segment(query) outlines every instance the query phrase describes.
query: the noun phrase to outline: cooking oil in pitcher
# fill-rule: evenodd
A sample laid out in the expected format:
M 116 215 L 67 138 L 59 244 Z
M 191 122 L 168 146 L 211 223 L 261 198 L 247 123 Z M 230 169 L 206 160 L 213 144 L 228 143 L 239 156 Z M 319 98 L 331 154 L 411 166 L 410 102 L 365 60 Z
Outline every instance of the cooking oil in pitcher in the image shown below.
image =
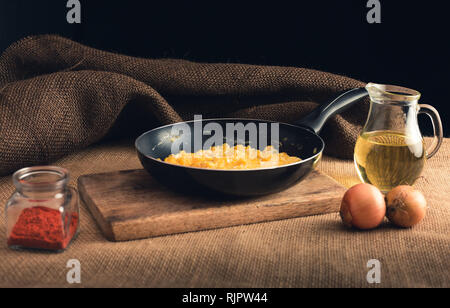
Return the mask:
M 389 131 L 374 131 L 370 132 L 363 132 L 358 139 L 355 150 L 355 162 L 358 173 L 362 181 L 372 184 L 379 188 L 381 191 L 386 192 L 399 185 L 412 185 L 420 176 L 424 167 L 426 155 L 422 138 L 412 138 L 400 133 Z
M 431 106 L 418 103 L 421 95 L 418 91 L 398 86 L 370 83 L 365 87 L 370 97 L 370 108 L 367 121 L 357 141 L 355 149 L 355 165 L 361 181 L 372 184 L 382 191 L 387 192 L 399 185 L 412 185 L 420 177 L 425 165 L 425 161 L 437 153 L 442 143 L 443 138 L 442 123 L 438 111 Z M 417 118 L 418 114 L 427 114 L 432 121 L 434 132 L 434 139 L 429 151 L 425 149 Z

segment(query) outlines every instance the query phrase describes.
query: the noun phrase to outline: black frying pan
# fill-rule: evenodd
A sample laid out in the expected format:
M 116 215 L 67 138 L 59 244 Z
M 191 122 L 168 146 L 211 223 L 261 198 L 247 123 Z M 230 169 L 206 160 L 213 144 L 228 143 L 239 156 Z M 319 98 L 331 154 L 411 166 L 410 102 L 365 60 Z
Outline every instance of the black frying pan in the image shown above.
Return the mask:
M 257 196 L 275 193 L 287 189 L 302 180 L 312 171 L 319 161 L 325 146 L 324 142 L 318 134 L 327 120 L 334 115 L 346 109 L 368 94 L 364 88 L 358 88 L 345 93 L 332 102 L 319 107 L 294 125 L 279 123 L 280 152 L 285 152 L 292 156 L 300 157 L 303 161 L 288 165 L 271 168 L 247 170 L 221 170 L 194 168 L 169 164 L 162 161 L 171 154 L 172 146 L 175 138 L 185 138 L 185 141 L 193 143 L 194 134 L 184 134 L 180 136 L 171 136 L 174 126 L 181 125 L 188 125 L 193 130 L 195 121 L 178 123 L 157 128 L 144 134 L 137 139 L 135 144 L 140 161 L 146 170 L 155 178 L 162 183 L 176 190 L 187 192 L 217 193 L 236 196 Z M 272 122 L 268 121 L 241 119 L 213 119 L 209 120 L 202 120 L 203 127 L 211 122 L 218 123 L 224 130 L 227 123 L 256 123 L 258 128 L 260 123 L 268 123 L 269 136 Z M 202 136 L 202 142 L 206 141 L 210 136 Z M 232 146 L 244 142 L 235 142 Z M 267 144 L 271 144 L 269 139 Z

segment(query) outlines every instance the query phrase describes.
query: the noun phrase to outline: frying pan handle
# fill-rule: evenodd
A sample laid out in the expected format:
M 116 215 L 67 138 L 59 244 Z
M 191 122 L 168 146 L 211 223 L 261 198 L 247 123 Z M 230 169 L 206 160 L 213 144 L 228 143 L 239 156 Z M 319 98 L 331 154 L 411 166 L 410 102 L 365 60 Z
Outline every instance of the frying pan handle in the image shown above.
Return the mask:
M 324 104 L 320 106 L 314 110 L 309 114 L 299 121 L 294 124 L 305 127 L 313 130 L 317 133 L 319 133 L 328 119 L 336 114 L 341 112 L 345 110 L 353 105 L 360 99 L 364 97 L 369 95 L 365 88 L 357 88 L 349 91 L 343 94 L 330 103 Z

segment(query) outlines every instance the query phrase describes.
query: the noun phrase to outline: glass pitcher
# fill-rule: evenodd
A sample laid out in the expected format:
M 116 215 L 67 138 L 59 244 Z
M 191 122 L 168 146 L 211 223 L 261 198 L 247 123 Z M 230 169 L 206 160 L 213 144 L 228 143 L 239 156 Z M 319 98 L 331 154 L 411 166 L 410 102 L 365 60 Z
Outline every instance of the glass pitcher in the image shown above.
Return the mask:
M 414 90 L 396 86 L 369 83 L 366 88 L 369 93 L 371 101 L 368 119 L 356 143 L 354 160 L 359 177 L 363 182 L 371 184 L 386 192 L 399 185 L 412 185 L 420 177 L 426 161 L 438 152 L 443 140 L 443 131 L 440 117 L 436 109 L 431 106 L 418 104 L 421 94 Z M 431 118 L 434 131 L 434 140 L 428 152 L 425 148 L 424 143 L 418 124 L 417 116 L 422 113 L 427 115 Z

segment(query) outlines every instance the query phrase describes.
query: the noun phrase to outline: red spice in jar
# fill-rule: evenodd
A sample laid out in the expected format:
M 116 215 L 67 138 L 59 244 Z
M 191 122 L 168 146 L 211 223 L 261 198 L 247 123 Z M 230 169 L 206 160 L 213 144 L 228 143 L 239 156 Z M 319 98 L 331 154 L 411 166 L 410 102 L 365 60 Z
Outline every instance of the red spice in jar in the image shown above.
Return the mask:
M 64 217 L 67 225 L 70 214 L 71 221 L 68 227 L 68 233 L 64 230 L 62 214 L 59 210 L 51 209 L 46 207 L 38 206 L 37 207 L 27 208 L 22 211 L 8 238 L 8 246 L 13 246 L 49 250 L 65 250 L 77 231 L 78 225 L 78 213 L 70 213 Z

